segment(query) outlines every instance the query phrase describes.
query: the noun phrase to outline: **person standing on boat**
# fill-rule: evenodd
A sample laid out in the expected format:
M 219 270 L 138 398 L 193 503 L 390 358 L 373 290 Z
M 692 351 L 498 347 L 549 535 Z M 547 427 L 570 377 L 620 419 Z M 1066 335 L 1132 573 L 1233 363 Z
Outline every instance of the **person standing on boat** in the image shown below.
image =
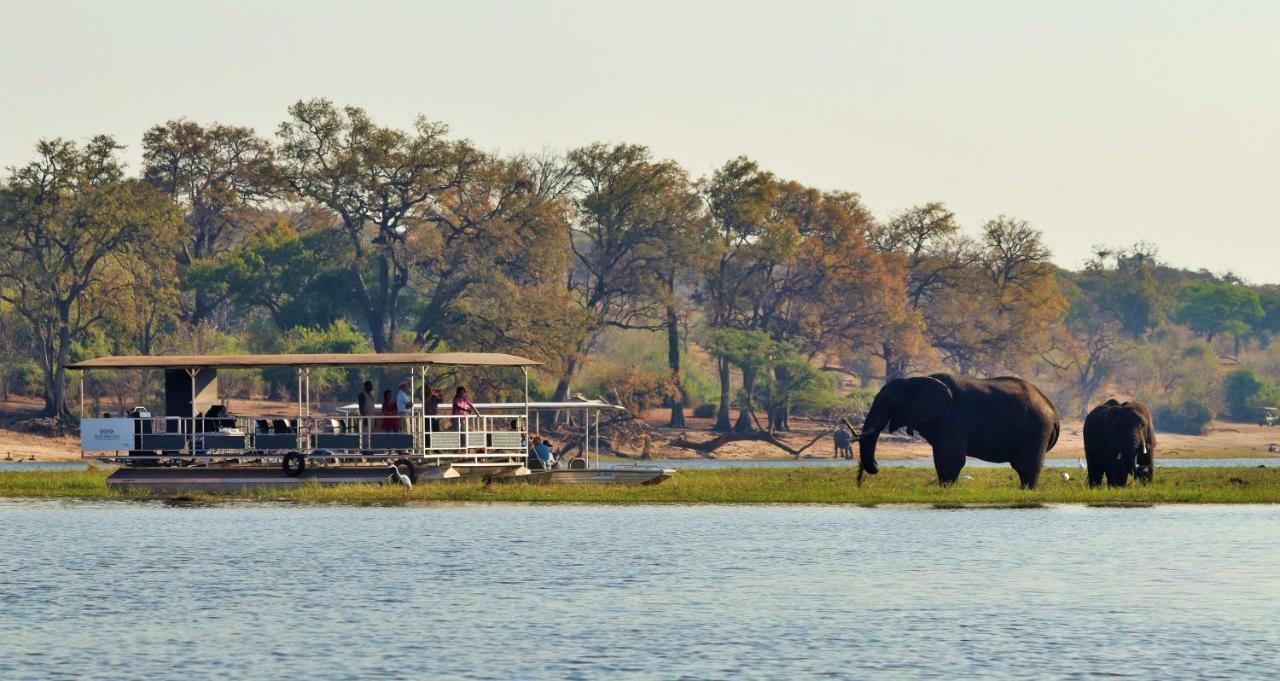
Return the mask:
M 383 401 L 381 412 L 383 416 L 382 421 L 382 429 L 384 432 L 395 433 L 400 432 L 400 419 L 396 417 L 398 413 L 396 402 L 392 390 L 384 390 Z
M 452 409 L 456 426 L 459 432 L 465 432 L 467 430 L 466 425 L 466 416 L 479 414 L 468 397 L 464 387 L 459 386 L 456 390 L 452 405 Z M 467 447 L 465 434 L 460 437 L 463 439 L 462 446 Z
M 408 392 L 408 383 L 401 383 L 396 391 L 396 412 L 402 420 L 408 419 L 408 413 L 413 405 L 413 399 Z
M 373 392 L 373 383 L 370 381 L 365 381 L 363 385 L 363 391 L 359 394 L 357 403 L 358 407 L 359 421 L 358 432 L 365 433 L 373 431 L 373 418 L 377 409 L 377 404 L 375 396 Z
M 427 430 L 432 431 L 437 430 L 437 426 L 436 419 L 432 418 L 439 415 L 439 408 L 443 400 L 442 389 L 436 388 L 431 390 L 425 402 L 425 415 L 428 417 L 427 422 Z

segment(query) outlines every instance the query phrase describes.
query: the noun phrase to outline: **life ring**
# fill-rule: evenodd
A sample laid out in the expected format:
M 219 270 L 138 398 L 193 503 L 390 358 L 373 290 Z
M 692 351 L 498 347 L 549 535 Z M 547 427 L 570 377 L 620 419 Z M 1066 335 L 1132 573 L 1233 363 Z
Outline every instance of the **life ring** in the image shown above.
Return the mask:
M 298 477 L 305 470 L 306 464 L 305 457 L 300 452 L 293 451 L 286 453 L 282 460 L 282 466 L 286 475 L 290 477 Z
M 401 472 L 408 477 L 411 483 L 416 484 L 418 480 L 417 475 L 416 468 L 412 461 L 407 458 L 399 458 L 395 464 L 398 469 L 402 469 Z

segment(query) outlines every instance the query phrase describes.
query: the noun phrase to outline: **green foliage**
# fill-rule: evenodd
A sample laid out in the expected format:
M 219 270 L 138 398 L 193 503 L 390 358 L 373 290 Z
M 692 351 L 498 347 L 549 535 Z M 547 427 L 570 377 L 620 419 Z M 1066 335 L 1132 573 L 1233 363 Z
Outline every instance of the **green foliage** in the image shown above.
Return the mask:
M 1176 321 L 1185 324 L 1197 333 L 1210 340 L 1220 334 L 1242 335 L 1251 331 L 1254 325 L 1263 320 L 1264 314 L 1259 295 L 1255 292 L 1235 283 L 1216 280 L 1201 280 L 1188 283 L 1179 294 L 1180 303 L 1175 314 Z
M 1258 377 L 1252 368 L 1239 368 L 1227 374 L 1223 383 L 1223 392 L 1228 414 L 1233 419 L 1239 421 L 1257 421 L 1262 407 L 1280 407 L 1280 387 L 1270 381 Z
M 339 320 L 328 326 L 321 328 L 295 327 L 279 336 L 273 351 L 280 353 L 324 353 L 355 354 L 371 352 L 367 338 L 344 320 Z M 357 395 L 364 379 L 358 369 L 323 369 L 313 368 L 310 372 L 311 389 L 318 394 L 332 394 L 339 392 L 343 395 Z M 293 386 L 296 382 L 295 371 L 291 368 L 263 369 L 264 380 L 286 386 Z
M 1203 435 L 1208 424 L 1212 419 L 1213 415 L 1212 408 L 1202 399 L 1189 396 L 1173 403 L 1157 406 L 1153 415 L 1156 429 L 1160 431 L 1194 435 Z
M 10 389 L 15 393 L 27 396 L 36 396 L 40 395 L 43 387 L 42 370 L 37 362 L 29 360 L 18 363 L 11 368 L 8 377 Z
M 760 393 L 762 405 L 768 408 L 790 406 L 796 414 L 807 415 L 821 412 L 831 407 L 836 400 L 834 378 L 824 372 L 817 370 L 802 356 L 789 346 L 780 343 L 780 355 L 772 363 L 773 372 L 764 374 L 756 386 Z
M 256 307 L 266 309 L 280 330 L 301 326 L 327 327 L 335 322 L 347 307 L 346 302 L 351 296 L 339 258 L 341 250 L 335 243 L 337 236 L 329 230 L 314 229 L 301 233 L 284 223 L 276 222 L 249 237 L 237 247 L 215 257 L 196 262 L 188 269 L 187 282 L 192 289 L 209 291 L 245 310 Z
M 684 391 L 689 403 L 695 407 L 695 411 L 700 408 L 710 408 L 714 414 L 719 389 L 713 367 L 706 366 L 701 362 L 695 361 L 693 357 L 686 356 L 683 369 L 683 381 Z
M 699 404 L 693 409 L 692 416 L 695 418 L 711 418 L 715 416 L 717 408 L 717 405 L 709 402 Z

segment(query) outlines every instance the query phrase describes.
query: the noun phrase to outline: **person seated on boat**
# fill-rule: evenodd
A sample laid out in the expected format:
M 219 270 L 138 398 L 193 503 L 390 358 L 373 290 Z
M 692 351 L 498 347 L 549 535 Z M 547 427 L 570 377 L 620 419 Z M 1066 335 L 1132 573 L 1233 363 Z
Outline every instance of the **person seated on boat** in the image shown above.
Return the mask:
M 400 420 L 397 416 L 397 411 L 396 402 L 392 390 L 384 390 L 383 401 L 381 412 L 383 416 L 381 420 L 382 424 L 382 431 L 392 433 L 400 432 Z
M 552 442 L 544 437 L 541 442 L 535 447 L 536 453 L 539 458 L 547 469 L 555 468 L 557 464 L 554 454 Z
M 529 468 L 537 470 L 550 470 L 554 465 L 554 457 L 550 447 L 549 442 L 538 436 L 534 436 L 529 458 Z

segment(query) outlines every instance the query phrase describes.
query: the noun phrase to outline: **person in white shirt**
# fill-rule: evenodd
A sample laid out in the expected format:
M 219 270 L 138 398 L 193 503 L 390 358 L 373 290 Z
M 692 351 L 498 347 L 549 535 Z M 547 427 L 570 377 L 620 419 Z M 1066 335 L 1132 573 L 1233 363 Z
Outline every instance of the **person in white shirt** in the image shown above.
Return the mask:
M 399 384 L 396 399 L 396 405 L 397 413 L 401 418 L 403 423 L 408 423 L 403 420 L 407 418 L 412 405 L 412 400 L 409 394 L 407 384 L 403 382 Z

